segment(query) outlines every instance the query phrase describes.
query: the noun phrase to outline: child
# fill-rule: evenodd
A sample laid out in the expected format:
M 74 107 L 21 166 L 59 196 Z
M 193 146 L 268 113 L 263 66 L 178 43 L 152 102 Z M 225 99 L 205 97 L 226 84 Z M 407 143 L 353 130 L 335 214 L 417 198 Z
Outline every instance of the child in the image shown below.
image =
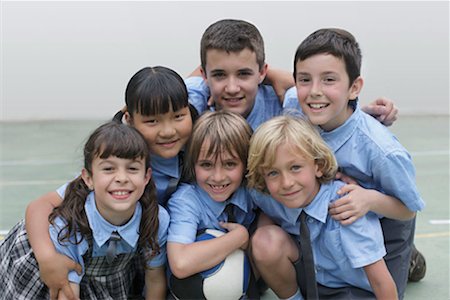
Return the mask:
M 310 232 L 312 249 L 314 259 L 319 298 L 352 299 L 351 295 L 356 295 L 361 298 L 395 299 L 397 294 L 395 285 L 383 259 L 386 252 L 383 245 L 383 237 L 378 217 L 372 213 L 366 214 L 350 225 L 344 226 L 328 215 L 328 205 L 338 198 L 337 192 L 345 183 L 333 180 L 338 167 L 333 154 L 308 121 L 290 116 L 279 116 L 263 124 L 255 131 L 250 143 L 248 166 L 248 186 L 270 194 L 277 201 L 258 198 L 254 198 L 256 205 L 278 225 L 267 225 L 258 228 L 252 237 L 251 246 L 253 259 L 257 269 L 270 288 L 282 299 L 303 299 L 298 286 L 305 292 L 300 282 L 306 277 L 304 273 L 296 274 L 297 262 L 306 252 L 300 253 L 297 244 L 300 240 L 301 233 L 299 216 L 302 212 L 306 213 L 307 226 Z M 334 293 L 345 289 L 348 293 Z M 300 280 L 298 285 L 297 276 Z
M 133 75 L 126 88 L 125 97 L 126 106 L 125 119 L 129 125 L 136 128 L 144 137 L 147 142 L 152 158 L 151 163 L 153 178 L 156 185 L 158 201 L 164 207 L 171 193 L 175 190 L 181 175 L 181 169 L 182 151 L 191 134 L 193 121 L 195 117 L 191 112 L 196 113 L 195 109 L 191 109 L 188 100 L 187 90 L 182 78 L 174 71 L 168 68 L 158 66 L 143 68 Z M 56 192 L 51 192 L 30 203 L 27 208 L 26 222 L 29 239 L 39 264 L 42 280 L 49 286 L 51 294 L 56 293 L 60 289 L 67 288 L 67 271 L 77 267 L 73 262 L 55 252 L 47 232 L 48 224 L 47 218 L 53 208 L 59 206 L 63 197 Z M 114 118 L 121 120 L 123 114 L 119 113 Z
M 249 143 L 252 131 L 246 121 L 240 115 L 230 112 L 220 111 L 215 112 L 206 112 L 200 116 L 194 127 L 192 136 L 187 147 L 185 168 L 186 178 L 189 183 L 181 185 L 168 201 L 168 209 L 171 219 L 168 236 L 168 259 L 170 268 L 173 275 L 169 282 L 169 288 L 173 288 L 180 280 L 209 269 L 223 261 L 229 254 L 239 248 L 246 249 L 249 237 L 248 229 L 255 216 L 250 194 L 243 184 Z M 223 236 L 207 241 L 195 241 L 197 233 L 205 229 L 215 229 L 227 232 Z M 236 220 L 231 220 L 231 215 L 224 211 L 229 204 L 233 204 L 233 214 Z M 197 298 L 192 295 L 184 295 L 184 298 Z
M 264 41 L 259 31 L 254 25 L 242 20 L 223 19 L 211 24 L 202 35 L 200 47 L 201 65 L 200 72 L 193 72 L 190 77 L 185 80 L 189 93 L 189 100 L 200 113 L 209 109 L 208 100 L 211 95 L 216 109 L 223 109 L 239 113 L 247 120 L 253 129 L 257 128 L 260 124 L 269 119 L 280 114 L 282 110 L 281 104 L 277 94 L 282 95 L 282 91 L 275 93 L 273 86 L 261 84 L 267 76 L 272 83 L 281 85 L 281 90 L 286 89 L 294 85 L 291 75 L 286 76 L 283 72 L 269 68 L 265 62 Z M 390 100 L 384 99 L 378 99 L 379 105 L 373 104 L 365 108 L 372 113 L 385 116 L 384 122 L 390 124 L 395 120 L 397 111 Z
M 349 32 L 339 29 L 321 29 L 308 36 L 298 47 L 295 55 L 294 68 L 298 99 L 303 112 L 313 124 L 320 127 L 322 137 L 334 152 L 341 171 L 354 178 L 363 189 L 355 189 L 355 185 L 348 185 L 339 192 L 347 194 L 332 205 L 330 211 L 333 216 L 345 224 L 349 224 L 369 211 L 373 211 L 385 217 L 381 219 L 387 253 L 385 260 L 397 286 L 399 298 L 403 297 L 407 281 L 415 223 L 415 219 L 407 220 L 424 207 L 424 202 L 420 196 L 415 183 L 415 170 L 409 153 L 387 129 L 374 119 L 361 111 L 356 100 L 363 86 L 363 80 L 360 75 L 361 61 L 361 53 L 358 43 Z M 393 197 L 389 198 L 381 196 L 384 194 Z
M 82 274 L 69 273 L 70 286 L 75 296 L 84 299 L 126 299 L 129 295 L 134 271 L 133 257 L 143 255 L 146 261 L 146 299 L 164 299 L 166 287 L 164 270 L 165 258 L 165 243 L 169 221 L 168 213 L 157 203 L 154 184 L 151 180 L 151 170 L 148 166 L 150 161 L 148 146 L 142 136 L 136 129 L 114 122 L 110 122 L 101 126 L 92 133 L 84 147 L 84 168 L 80 176 L 68 184 L 62 204 L 52 212 L 49 218 L 51 224 L 49 230 L 52 241 L 57 251 L 82 265 Z M 2 279 L 0 284 L 3 296 L 7 299 L 38 299 L 49 298 L 49 290 L 40 279 L 38 265 L 28 241 L 24 221 L 15 226 L 0 245 L 1 266 L 0 271 Z

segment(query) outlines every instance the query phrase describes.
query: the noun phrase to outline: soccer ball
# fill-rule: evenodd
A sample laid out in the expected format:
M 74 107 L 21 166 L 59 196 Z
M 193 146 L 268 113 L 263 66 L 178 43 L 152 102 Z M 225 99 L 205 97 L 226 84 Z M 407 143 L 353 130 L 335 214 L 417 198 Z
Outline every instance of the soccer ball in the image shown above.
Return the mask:
M 249 283 L 251 268 L 248 258 L 243 250 L 237 249 L 232 253 L 223 261 L 214 267 L 184 279 L 178 279 L 170 273 L 169 280 L 169 286 L 173 296 L 177 299 L 206 299 L 210 300 L 219 299 L 240 299 L 247 291 Z M 208 229 L 197 236 L 196 241 L 200 241 L 212 239 L 225 234 L 218 230 Z

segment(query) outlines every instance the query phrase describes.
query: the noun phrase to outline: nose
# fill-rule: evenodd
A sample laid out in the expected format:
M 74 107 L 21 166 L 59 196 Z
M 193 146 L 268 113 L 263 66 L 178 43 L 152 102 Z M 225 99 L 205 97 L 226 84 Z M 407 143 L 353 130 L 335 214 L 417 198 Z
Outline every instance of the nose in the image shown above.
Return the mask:
M 118 169 L 115 175 L 115 181 L 121 183 L 125 183 L 129 180 L 127 171 L 124 169 Z
M 219 183 L 225 179 L 225 173 L 222 167 L 221 166 L 217 166 L 220 164 L 216 164 L 216 166 L 213 170 L 213 173 L 211 177 L 214 182 Z
M 322 94 L 321 85 L 319 81 L 315 80 L 312 83 L 312 85 L 310 93 L 313 98 L 322 96 Z
M 176 133 L 175 127 L 174 127 L 172 122 L 170 121 L 166 121 L 168 122 L 163 122 L 160 130 L 159 133 L 160 136 L 166 138 L 174 136 Z
M 231 76 L 228 80 L 225 89 L 225 91 L 230 94 L 235 94 L 239 92 L 240 90 L 239 79 L 233 76 Z
M 293 186 L 293 181 L 290 175 L 285 173 L 282 173 L 281 176 L 281 184 L 284 189 L 287 189 Z

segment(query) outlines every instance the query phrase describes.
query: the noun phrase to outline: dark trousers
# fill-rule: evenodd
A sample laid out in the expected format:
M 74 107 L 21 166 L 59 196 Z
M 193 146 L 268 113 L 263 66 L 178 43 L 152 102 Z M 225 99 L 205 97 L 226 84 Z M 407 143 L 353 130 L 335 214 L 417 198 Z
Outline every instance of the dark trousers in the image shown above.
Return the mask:
M 416 218 L 406 221 L 401 221 L 385 218 L 380 219 L 383 232 L 387 254 L 384 258 L 388 268 L 396 284 L 398 293 L 399 299 L 403 299 L 408 279 L 408 273 L 410 264 L 411 254 L 414 239 Z

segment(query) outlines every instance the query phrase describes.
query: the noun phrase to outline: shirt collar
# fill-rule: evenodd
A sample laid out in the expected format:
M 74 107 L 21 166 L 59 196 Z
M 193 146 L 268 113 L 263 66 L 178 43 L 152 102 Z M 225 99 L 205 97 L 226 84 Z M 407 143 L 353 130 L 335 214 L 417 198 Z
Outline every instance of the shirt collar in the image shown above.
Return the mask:
M 322 137 L 331 149 L 335 152 L 344 144 L 350 139 L 354 132 L 357 128 L 358 121 L 361 117 L 362 112 L 360 109 L 359 104 L 356 104 L 355 110 L 351 116 L 346 121 L 346 122 L 337 128 L 331 131 L 325 131 L 319 128 L 320 133 Z
M 328 214 L 328 208 L 330 201 L 336 198 L 336 195 L 333 194 L 336 189 L 330 188 L 332 185 L 331 183 L 321 184 L 319 191 L 311 203 L 307 206 L 302 209 L 311 217 L 325 224 Z
M 178 155 L 175 156 L 171 158 L 163 158 L 157 155 L 153 154 L 152 156 L 151 154 L 151 164 L 152 170 L 157 171 L 163 174 L 171 177 L 178 178 L 179 176 L 179 159 Z
M 142 213 L 141 204 L 137 201 L 135 211 L 132 217 L 126 224 L 119 226 L 113 225 L 104 219 L 97 209 L 95 202 L 94 192 L 91 192 L 88 196 L 85 203 L 85 209 L 88 221 L 92 230 L 92 234 L 93 238 L 99 247 L 108 241 L 113 231 L 117 231 L 120 235 L 122 239 L 132 247 L 135 247 L 139 237 L 139 230 Z
M 202 189 L 198 184 L 195 184 L 195 189 L 199 195 L 201 200 L 213 213 L 217 219 L 223 212 L 227 204 L 232 203 L 240 208 L 243 212 L 248 213 L 247 205 L 246 201 L 251 201 L 249 197 L 246 192 L 246 188 L 240 187 L 234 192 L 230 199 L 223 202 L 219 202 L 215 201 L 209 196 L 207 192 Z

